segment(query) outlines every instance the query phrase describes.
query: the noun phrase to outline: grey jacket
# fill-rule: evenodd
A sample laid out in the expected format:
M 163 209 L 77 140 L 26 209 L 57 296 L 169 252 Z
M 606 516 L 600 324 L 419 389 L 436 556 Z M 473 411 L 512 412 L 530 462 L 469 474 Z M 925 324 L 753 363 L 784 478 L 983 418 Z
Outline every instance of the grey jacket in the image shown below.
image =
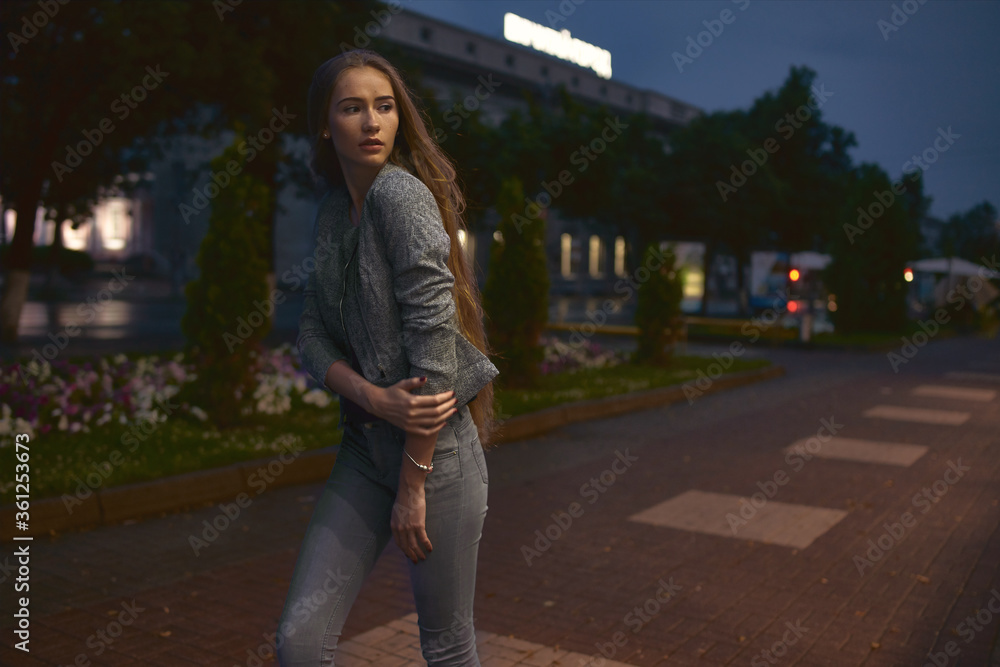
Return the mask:
M 427 382 L 413 393 L 428 395 L 455 389 L 458 408 L 470 401 L 499 372 L 489 359 L 460 333 L 452 290 L 454 278 L 446 263 L 451 245 L 433 195 L 423 182 L 400 166 L 388 161 L 375 179 L 365 197 L 360 225 L 355 230 L 349 219 L 350 198 L 345 186 L 331 191 L 319 204 L 314 232 L 316 244 L 315 265 L 304 290 L 304 304 L 297 343 L 305 369 L 323 386 L 328 368 L 336 361 L 347 358 L 345 341 L 352 347 L 367 381 L 385 388 L 405 378 L 427 376 Z M 358 272 L 361 318 L 343 318 L 346 273 L 353 258 Z

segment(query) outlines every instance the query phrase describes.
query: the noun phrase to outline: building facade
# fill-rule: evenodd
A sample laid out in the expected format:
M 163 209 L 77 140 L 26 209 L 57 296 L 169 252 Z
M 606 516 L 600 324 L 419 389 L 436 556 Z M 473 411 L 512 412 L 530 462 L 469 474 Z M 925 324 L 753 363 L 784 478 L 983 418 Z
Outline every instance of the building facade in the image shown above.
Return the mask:
M 604 105 L 616 113 L 646 112 L 664 143 L 671 132 L 702 113 L 700 109 L 654 91 L 639 89 L 575 64 L 501 38 L 481 34 L 398 7 L 378 32 L 422 65 L 422 83 L 432 91 L 437 108 L 449 110 L 433 120 L 436 140 L 445 145 L 463 109 L 480 109 L 485 123 L 497 125 L 514 109 L 528 110 L 522 92 L 529 89 L 541 100 L 553 100 L 556 87 L 563 84 L 572 96 L 585 104 Z M 114 197 L 100 203 L 91 221 L 75 231 L 63 225 L 63 242 L 68 248 L 88 251 L 97 262 L 119 262 L 142 255 L 162 275 L 172 277 L 178 287 L 197 275 L 196 257 L 209 223 L 210 205 L 201 205 L 198 193 L 211 192 L 211 172 L 205 166 L 231 142 L 231 135 L 212 140 L 196 137 L 171 139 L 162 160 L 150 166 L 147 184 L 130 197 Z M 566 219 L 555 205 L 545 210 L 547 231 L 546 246 L 553 294 L 609 294 L 615 282 L 629 273 L 635 238 L 627 220 Z M 290 185 L 278 194 L 278 211 L 274 219 L 275 280 L 280 286 L 312 251 L 312 229 L 317 201 Z M 496 213 L 463 242 L 483 280 L 497 219 Z M 309 146 L 303 138 L 276 136 L 286 149 L 307 163 Z M 53 224 L 40 222 L 36 228 L 36 244 L 51 243 Z M 5 223 L 8 240 L 13 229 L 12 211 Z M 484 82 L 496 82 L 487 96 L 482 94 Z

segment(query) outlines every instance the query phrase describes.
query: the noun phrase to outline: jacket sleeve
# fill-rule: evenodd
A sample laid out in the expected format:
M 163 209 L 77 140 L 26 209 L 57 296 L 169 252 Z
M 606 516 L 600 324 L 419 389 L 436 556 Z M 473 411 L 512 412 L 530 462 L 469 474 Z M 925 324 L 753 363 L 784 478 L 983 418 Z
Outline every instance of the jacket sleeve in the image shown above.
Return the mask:
M 444 228 L 437 204 L 431 192 L 419 179 L 408 174 L 399 174 L 387 180 L 373 210 L 373 218 L 384 243 L 387 258 L 391 266 L 394 295 L 399 309 L 402 330 L 400 340 L 410 366 L 408 377 L 427 376 L 427 382 L 414 393 L 430 395 L 456 389 L 456 353 L 457 318 L 453 293 L 454 277 L 447 265 L 451 241 Z
M 328 332 L 320 307 L 320 295 L 316 286 L 316 277 L 320 264 L 320 257 L 316 256 L 316 269 L 310 273 L 304 291 L 303 311 L 300 317 L 297 344 L 303 366 L 322 387 L 326 387 L 325 378 L 329 367 L 336 361 L 347 358 L 346 354 L 339 348 Z M 317 248 L 320 240 L 316 232 L 320 227 L 318 218 L 314 232 L 315 240 L 313 247 Z

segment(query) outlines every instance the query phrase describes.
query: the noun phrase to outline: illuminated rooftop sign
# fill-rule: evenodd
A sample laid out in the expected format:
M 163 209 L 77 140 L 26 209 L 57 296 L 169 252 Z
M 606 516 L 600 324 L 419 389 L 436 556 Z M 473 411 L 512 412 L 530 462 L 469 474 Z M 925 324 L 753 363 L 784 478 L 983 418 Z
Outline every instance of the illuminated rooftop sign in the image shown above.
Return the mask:
M 609 51 L 572 37 L 568 30 L 557 31 L 535 23 L 511 13 L 506 13 L 504 17 L 504 37 L 510 41 L 529 47 L 593 70 L 601 77 L 607 79 L 611 79 L 611 56 Z

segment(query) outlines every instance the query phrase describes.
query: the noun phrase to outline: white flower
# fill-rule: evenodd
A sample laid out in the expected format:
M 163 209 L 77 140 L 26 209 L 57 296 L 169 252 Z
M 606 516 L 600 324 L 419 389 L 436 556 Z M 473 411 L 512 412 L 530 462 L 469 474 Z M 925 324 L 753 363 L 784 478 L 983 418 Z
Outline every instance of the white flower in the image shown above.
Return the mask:
M 67 430 L 68 426 L 68 419 L 66 415 L 62 415 L 59 421 L 57 426 L 58 430 L 63 431 Z
M 208 418 L 207 413 L 201 408 L 193 405 L 190 409 L 190 413 L 200 420 L 205 422 Z
M 328 406 L 331 400 L 329 393 L 323 389 L 315 388 L 307 392 L 303 397 L 303 402 L 314 405 L 320 408 L 324 408 Z

